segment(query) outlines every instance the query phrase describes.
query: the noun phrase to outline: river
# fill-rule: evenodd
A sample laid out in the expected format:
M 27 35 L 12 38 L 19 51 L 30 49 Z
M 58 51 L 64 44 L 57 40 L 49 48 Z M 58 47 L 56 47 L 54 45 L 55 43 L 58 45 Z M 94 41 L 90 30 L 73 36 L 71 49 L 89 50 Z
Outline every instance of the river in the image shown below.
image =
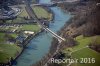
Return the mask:
M 53 38 L 51 34 L 49 33 L 43 32 L 41 33 L 37 36 L 33 38 L 27 46 L 27 47 L 22 54 L 17 60 L 17 65 L 14 66 L 30 66 L 38 61 L 44 56 L 47 54 L 51 45 L 52 39 Z M 54 21 L 53 19 L 54 23 L 50 23 L 50 25 L 49 29 L 50 29 L 56 33 L 58 31 L 63 27 L 67 20 L 68 21 L 71 17 L 71 15 L 67 13 L 65 13 L 58 7 L 50 7 L 50 9 L 54 12 L 55 16 Z M 40 0 L 39 4 L 40 3 L 51 3 L 50 0 Z

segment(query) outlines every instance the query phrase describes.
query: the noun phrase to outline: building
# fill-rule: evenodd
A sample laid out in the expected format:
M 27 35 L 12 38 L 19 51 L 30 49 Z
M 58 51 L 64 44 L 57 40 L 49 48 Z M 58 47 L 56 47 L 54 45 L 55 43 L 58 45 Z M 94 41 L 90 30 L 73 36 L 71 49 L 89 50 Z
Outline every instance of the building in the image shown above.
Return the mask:
M 5 19 L 9 20 L 13 20 L 12 19 L 16 18 L 16 17 L 20 11 L 20 9 L 18 8 L 12 8 L 7 5 L 11 4 L 12 3 L 10 2 L 14 0 L 0 0 L 0 20 L 7 20 Z

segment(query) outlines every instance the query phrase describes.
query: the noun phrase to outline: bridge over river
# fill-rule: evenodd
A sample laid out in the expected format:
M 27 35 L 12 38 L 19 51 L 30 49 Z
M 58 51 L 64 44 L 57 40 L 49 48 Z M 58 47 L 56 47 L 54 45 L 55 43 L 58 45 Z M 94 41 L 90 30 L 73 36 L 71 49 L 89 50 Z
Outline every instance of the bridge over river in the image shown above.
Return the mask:
M 36 21 L 39 25 L 39 26 L 48 32 L 49 32 L 57 39 L 58 39 L 59 42 L 65 41 L 65 39 L 61 37 L 52 31 L 44 25 L 42 23 L 38 18 L 31 7 L 28 1 L 26 0 L 25 1 L 26 7 L 26 11 L 27 11 L 31 19 L 37 20 Z

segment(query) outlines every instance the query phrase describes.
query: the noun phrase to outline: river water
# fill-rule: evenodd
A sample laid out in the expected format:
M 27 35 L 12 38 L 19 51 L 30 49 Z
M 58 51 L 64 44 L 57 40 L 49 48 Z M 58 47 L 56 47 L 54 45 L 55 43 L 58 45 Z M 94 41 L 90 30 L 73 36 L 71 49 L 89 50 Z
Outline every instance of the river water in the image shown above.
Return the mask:
M 17 65 L 14 66 L 30 66 L 38 61 L 44 56 L 46 55 L 46 52 L 47 54 L 51 45 L 52 39 L 52 35 L 49 33 L 43 32 L 41 33 L 30 41 L 30 42 L 27 46 L 27 47 L 22 54 L 17 60 Z M 54 21 L 53 19 L 54 23 L 50 23 L 50 25 L 49 29 L 50 29 L 56 33 L 58 31 L 63 27 L 67 20 L 68 21 L 71 17 L 71 15 L 67 13 L 67 14 L 62 11 L 59 7 L 50 7 L 50 9 L 54 12 L 55 16 Z M 50 0 L 40 0 L 39 4 L 40 3 L 51 3 Z

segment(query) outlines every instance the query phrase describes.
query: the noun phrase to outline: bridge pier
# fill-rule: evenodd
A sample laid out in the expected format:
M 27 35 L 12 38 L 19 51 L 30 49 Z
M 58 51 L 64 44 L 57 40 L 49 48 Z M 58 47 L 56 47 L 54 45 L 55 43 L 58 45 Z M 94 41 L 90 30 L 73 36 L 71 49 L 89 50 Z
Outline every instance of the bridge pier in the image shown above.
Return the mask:
M 58 40 L 60 44 L 61 42 L 63 41 L 59 39 Z

